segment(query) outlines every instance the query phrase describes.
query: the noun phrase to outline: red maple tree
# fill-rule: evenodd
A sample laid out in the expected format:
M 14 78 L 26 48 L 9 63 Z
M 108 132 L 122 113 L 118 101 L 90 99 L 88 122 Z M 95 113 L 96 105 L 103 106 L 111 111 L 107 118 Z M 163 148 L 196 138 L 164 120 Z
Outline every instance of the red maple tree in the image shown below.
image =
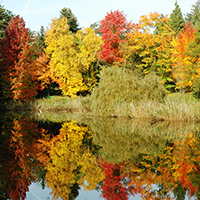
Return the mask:
M 126 35 L 131 29 L 131 23 L 128 22 L 123 12 L 118 10 L 116 11 L 112 11 L 106 15 L 104 19 L 102 20 L 101 21 L 99 32 L 103 33 L 102 34 L 102 38 L 104 42 L 103 46 L 102 44 L 102 49 L 100 53 L 101 57 L 101 59 L 105 61 L 110 64 L 112 64 L 117 61 L 118 62 L 123 62 L 123 52 L 119 49 L 120 43 L 126 42 Z
M 33 60 L 32 56 L 33 52 L 31 52 L 30 43 L 31 41 L 29 35 L 28 28 L 25 28 L 25 23 L 23 19 L 17 16 L 11 19 L 8 26 L 6 27 L 5 34 L 5 38 L 1 39 L 0 44 L 1 47 L 0 52 L 0 60 L 1 60 L 0 64 L 1 74 L 3 78 L 4 94 L 6 93 L 5 97 L 9 97 L 13 99 L 17 99 L 21 101 L 25 101 L 30 99 L 37 94 L 37 93 L 33 79 L 33 69 L 32 64 Z

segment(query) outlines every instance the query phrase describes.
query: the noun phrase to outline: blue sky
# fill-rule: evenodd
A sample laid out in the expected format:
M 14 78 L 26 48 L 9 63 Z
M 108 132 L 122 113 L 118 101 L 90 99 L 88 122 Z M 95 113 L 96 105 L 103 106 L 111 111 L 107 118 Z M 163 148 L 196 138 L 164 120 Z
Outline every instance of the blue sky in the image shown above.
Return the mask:
M 175 0 L 17 0 L 1 0 L 1 4 L 7 9 L 11 11 L 15 14 L 19 14 L 22 18 L 23 17 L 26 23 L 26 27 L 30 28 L 34 31 L 38 31 L 41 26 L 48 27 L 52 19 L 60 16 L 60 10 L 65 7 L 70 8 L 78 20 L 80 27 L 89 27 L 93 23 L 101 20 L 105 17 L 106 13 L 111 11 L 118 10 L 123 11 L 127 15 L 127 19 L 137 23 L 141 15 L 147 15 L 151 12 L 156 12 L 164 14 L 170 14 L 174 8 Z M 198 1 L 196 0 L 178 0 L 178 3 L 184 15 L 191 11 L 192 6 Z

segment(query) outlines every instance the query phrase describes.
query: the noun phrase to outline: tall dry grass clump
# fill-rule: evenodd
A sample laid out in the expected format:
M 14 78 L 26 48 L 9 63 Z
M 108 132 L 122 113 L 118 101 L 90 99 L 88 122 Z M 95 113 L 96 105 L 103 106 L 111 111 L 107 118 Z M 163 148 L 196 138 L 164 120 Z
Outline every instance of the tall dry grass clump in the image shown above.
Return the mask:
M 131 118 L 152 118 L 158 120 L 180 121 L 192 121 L 199 122 L 200 120 L 200 102 L 191 95 L 189 95 L 177 93 L 177 94 L 170 95 L 165 97 L 163 101 L 164 102 L 159 102 L 147 100 L 141 101 L 136 104 L 132 103 L 130 105 L 130 113 Z
M 91 104 L 93 113 L 96 113 L 109 116 L 124 116 L 129 115 L 130 105 L 132 102 L 136 103 L 146 99 L 157 101 L 161 102 L 166 94 L 166 89 L 160 84 L 158 79 L 155 74 L 148 75 L 143 79 L 137 78 L 137 77 L 132 70 L 115 67 L 110 67 L 105 69 L 101 75 L 100 80 L 99 86 L 95 87 L 91 96 L 92 103 Z

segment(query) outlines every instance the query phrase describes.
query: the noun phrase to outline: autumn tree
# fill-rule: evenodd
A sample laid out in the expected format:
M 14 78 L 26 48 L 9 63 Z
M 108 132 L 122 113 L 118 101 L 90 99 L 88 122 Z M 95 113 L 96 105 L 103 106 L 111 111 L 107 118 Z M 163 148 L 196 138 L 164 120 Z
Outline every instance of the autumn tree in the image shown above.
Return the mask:
M 170 23 L 171 27 L 177 35 L 179 32 L 179 31 L 183 29 L 185 22 L 183 18 L 181 10 L 176 0 L 175 4 L 175 8 L 172 12 L 170 16 L 171 21 Z
M 73 33 L 75 33 L 79 30 L 78 26 L 79 26 L 77 19 L 73 13 L 72 12 L 70 8 L 63 8 L 60 12 L 60 20 L 62 17 L 66 17 L 67 18 L 67 22 L 69 26 L 69 30 Z
M 8 24 L 12 17 L 12 13 L 4 8 L 1 4 L 0 7 L 0 37 L 1 39 L 5 37 L 5 31 L 6 27 Z M 0 73 L 0 96 L 3 97 L 3 88 L 4 86 L 3 81 L 4 81 L 2 73 Z
M 53 81 L 57 82 L 64 95 L 68 95 L 74 97 L 80 92 L 86 91 L 94 85 L 95 85 L 96 79 L 92 74 L 94 74 L 93 68 L 94 64 L 97 60 L 97 55 L 100 50 L 100 47 L 102 42 L 100 37 L 96 35 L 93 29 L 89 28 L 83 29 L 79 31 L 74 35 L 69 29 L 68 21 L 66 17 L 62 17 L 62 19 L 56 19 L 52 21 L 51 27 L 46 34 L 45 42 L 47 45 L 45 52 L 49 56 L 50 60 L 49 65 L 51 77 Z
M 196 68 L 193 75 L 194 79 L 192 88 L 195 96 L 198 98 L 200 98 L 200 69 L 199 65 L 200 59 L 200 46 L 199 48 L 200 42 L 200 27 L 198 27 L 197 31 L 196 31 L 194 36 L 194 40 L 191 41 L 188 46 L 186 50 L 186 55 L 189 55 L 191 58 L 194 68 Z
M 129 58 L 133 55 L 140 58 L 140 62 L 135 66 L 141 68 L 144 74 L 149 74 L 147 73 L 153 72 L 160 76 L 162 81 L 167 89 L 171 90 L 174 86 L 174 81 L 172 75 L 172 67 L 171 62 L 172 52 L 172 40 L 174 32 L 170 27 L 170 23 L 169 25 L 170 19 L 166 16 L 161 15 L 155 12 L 148 15 L 141 16 L 138 25 L 134 27 L 134 33 L 129 34 L 129 46 L 128 51 L 127 58 Z
M 112 11 L 106 15 L 104 19 L 100 21 L 100 27 L 99 31 L 102 35 L 102 39 L 104 43 L 102 46 L 101 53 L 100 51 L 101 59 L 103 60 L 107 63 L 112 65 L 116 62 L 123 63 L 124 61 L 123 57 L 123 53 L 120 48 L 120 45 L 127 41 L 127 33 L 131 31 L 132 26 L 131 22 L 127 21 L 126 17 L 122 11 L 116 10 L 118 11 Z
M 37 124 L 31 122 L 27 119 L 21 119 L 19 120 L 15 120 L 9 124 L 9 126 L 4 132 L 7 138 L 1 145 L 1 154 L 0 161 L 4 164 L 0 166 L 0 171 L 1 177 L 1 181 L 5 181 L 6 186 L 5 188 L 6 192 L 9 196 L 9 199 L 20 199 L 25 200 L 26 196 L 26 192 L 29 190 L 29 186 L 31 181 L 35 180 L 35 176 L 34 176 L 40 165 L 40 163 L 36 161 L 35 157 L 36 153 L 34 147 L 34 143 L 36 142 L 38 135 L 37 128 Z
M 174 37 L 173 44 L 174 47 L 173 52 L 173 75 L 176 80 L 176 88 L 180 90 L 182 92 L 186 91 L 191 91 L 193 85 L 196 79 L 199 75 L 199 67 L 193 62 L 192 58 L 188 53 L 186 54 L 187 49 L 189 44 L 194 40 L 195 32 L 196 30 L 191 26 L 189 22 L 187 22 L 185 26 L 183 31 L 180 31 L 179 35 L 175 38 Z
M 30 40 L 28 30 L 25 26 L 24 19 L 17 16 L 12 18 L 9 23 L 10 24 L 6 27 L 5 34 L 5 38 L 1 39 L 0 44 L 2 48 L 0 50 L 0 60 L 1 58 L 0 64 L 1 72 L 3 79 L 3 96 L 7 98 L 9 97 L 13 99 L 17 99 L 21 101 L 25 101 L 30 99 L 36 95 L 37 93 L 33 79 L 34 79 L 32 63 L 32 53 L 30 50 L 30 43 L 29 45 Z

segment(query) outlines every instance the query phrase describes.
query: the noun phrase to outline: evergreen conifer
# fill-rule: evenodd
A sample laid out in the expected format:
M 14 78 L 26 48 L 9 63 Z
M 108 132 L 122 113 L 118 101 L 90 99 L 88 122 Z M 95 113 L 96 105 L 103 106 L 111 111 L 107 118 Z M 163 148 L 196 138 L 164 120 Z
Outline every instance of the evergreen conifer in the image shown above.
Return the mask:
M 170 16 L 171 20 L 172 20 L 171 23 L 171 27 L 176 33 L 177 34 L 183 29 L 185 22 L 183 18 L 181 10 L 176 0 L 175 4 L 175 8 L 172 12 Z
M 79 25 L 77 21 L 77 19 L 73 13 L 72 12 L 70 8 L 63 8 L 60 12 L 60 20 L 62 17 L 66 17 L 68 20 L 68 25 L 70 26 L 70 30 L 72 33 L 76 33 L 79 29 L 78 27 Z

